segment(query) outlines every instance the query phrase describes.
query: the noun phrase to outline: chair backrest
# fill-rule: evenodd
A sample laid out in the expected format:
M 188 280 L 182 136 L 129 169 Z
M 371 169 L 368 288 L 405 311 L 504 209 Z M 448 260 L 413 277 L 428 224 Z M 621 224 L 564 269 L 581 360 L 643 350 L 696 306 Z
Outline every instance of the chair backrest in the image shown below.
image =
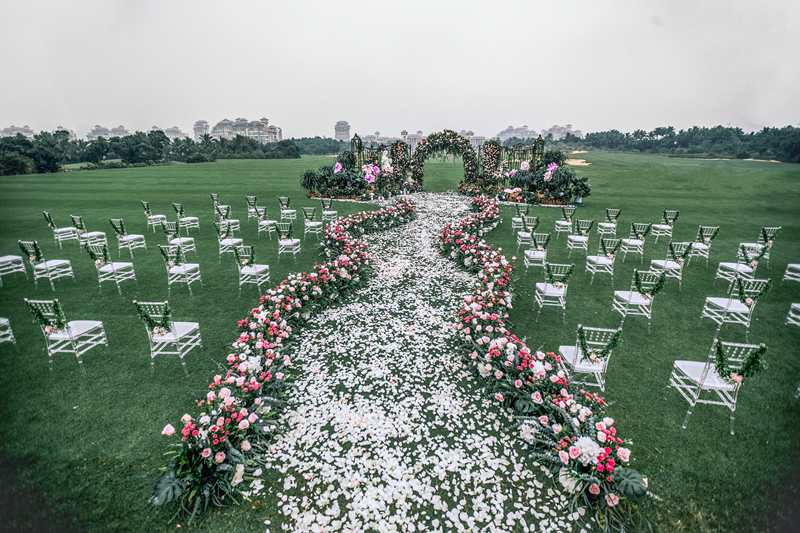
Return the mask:
M 331 210 L 332 204 L 332 199 L 330 198 L 320 198 L 321 203 L 323 211 L 324 210 Z
M 95 263 L 96 268 L 99 268 L 105 264 L 111 263 L 112 261 L 107 244 L 95 245 L 91 245 L 87 244 L 85 248 L 91 258 Z
M 707 363 L 700 380 L 700 383 L 704 383 L 709 369 L 712 368 L 719 373 L 716 362 L 718 346 L 724 353 L 728 369 L 735 373 L 742 369 L 744 361 L 761 348 L 760 345 L 723 342 L 717 338 L 713 340 Z M 733 379 L 731 384 L 737 391 L 741 383 Z
M 739 277 L 737 277 L 737 285 L 740 281 L 744 296 L 756 299 L 770 287 L 771 283 L 771 279 L 750 279 Z
M 780 227 L 762 227 L 757 242 L 758 244 L 767 245 L 770 247 L 772 246 L 772 242 L 777 234 L 782 228 Z
M 665 276 L 664 272 L 651 270 L 642 271 L 634 269 L 631 284 L 631 291 L 637 291 L 638 289 L 636 281 L 638 276 L 640 288 L 646 293 L 651 293 L 651 290 L 658 284 L 660 279 Z
M 219 198 L 219 194 L 214 193 L 210 193 L 212 200 L 215 206 L 219 204 L 220 202 Z
M 646 238 L 650 231 L 652 226 L 650 223 L 632 223 L 630 232 L 629 237 L 631 239 L 642 239 Z
M 747 263 L 748 259 L 758 257 L 761 253 L 764 248 L 764 244 L 749 243 L 740 243 L 739 247 L 737 250 L 737 263 Z
M 526 215 L 522 217 L 523 219 L 523 231 L 534 232 L 538 226 L 539 222 L 539 216 L 528 216 Z
M 43 213 L 44 217 L 48 224 L 53 230 L 57 230 L 58 229 L 50 213 L 46 211 L 43 211 Z
M 173 207 L 177 215 L 180 217 L 184 216 L 184 211 L 182 203 L 178 203 L 172 202 Z
M 598 249 L 598 255 L 604 255 L 611 254 L 615 257 L 617 249 L 621 246 L 621 239 L 617 238 L 601 238 L 599 242 Z
M 30 300 L 26 298 L 24 300 L 37 323 L 41 326 L 44 331 L 46 327 L 53 328 L 53 331 L 46 330 L 45 333 L 52 333 L 58 330 L 65 328 L 67 323 L 62 309 L 57 299 L 51 300 Z
M 23 241 L 19 240 L 18 244 L 23 254 L 32 266 L 44 261 L 43 255 L 37 241 Z
M 561 216 L 562 220 L 570 223 L 572 222 L 572 218 L 576 209 L 576 206 L 566 206 L 561 208 Z
M 291 239 L 293 235 L 292 222 L 277 222 L 276 225 L 278 234 L 280 239 Z
M 602 348 L 608 345 L 615 333 L 620 330 L 616 329 L 612 329 L 588 327 L 584 327 L 579 324 L 578 328 L 583 330 L 585 341 L 590 348 Z M 580 347 L 579 339 L 575 346 Z
M 151 337 L 155 333 L 154 328 L 163 328 L 170 332 L 172 323 L 171 318 L 171 311 L 167 301 L 161 302 L 139 302 L 132 300 L 138 315 L 144 324 L 148 332 Z
M 151 216 L 152 213 L 150 209 L 149 202 L 147 201 L 141 201 L 144 211 L 147 216 Z
M 162 229 L 169 239 L 176 237 L 179 231 L 178 232 L 177 222 L 171 221 L 164 221 L 162 224 Z
M 606 222 L 611 223 L 616 223 L 621 211 L 621 209 L 616 209 L 608 208 L 607 207 L 605 216 L 606 218 Z
M 594 222 L 593 220 L 576 220 L 576 228 L 578 232 L 584 235 L 588 235 L 590 231 L 593 226 Z
M 219 241 L 220 240 L 227 238 L 230 231 L 230 227 L 231 223 L 226 221 L 219 222 L 214 222 L 213 224 L 217 233 Z
M 178 245 L 158 245 L 160 251 L 164 260 L 167 270 L 173 266 L 182 265 L 185 261 L 185 259 L 182 248 Z
M 679 214 L 679 210 L 662 210 L 662 225 L 672 225 L 678 218 Z
M 302 210 L 304 215 L 304 219 L 307 221 L 316 221 L 316 208 L 314 207 L 302 207 Z
M 288 197 L 281 197 L 283 196 L 279 197 L 278 198 L 281 208 L 288 208 L 290 205 L 290 198 Z
M 561 264 L 547 263 L 545 270 L 545 279 L 546 283 L 554 284 L 554 283 L 559 282 L 567 285 L 574 269 L 574 264 Z
M 515 207 L 517 217 L 521 217 L 526 216 L 529 211 L 531 205 L 527 204 L 516 204 Z
M 126 229 L 122 218 L 117 219 L 111 218 L 109 221 L 118 237 L 127 235 Z
M 267 208 L 263 206 L 256 206 L 255 208 L 257 213 L 260 220 L 266 220 L 267 218 Z
M 257 202 L 257 197 L 255 196 L 245 196 L 246 202 L 249 210 L 250 209 L 255 209 Z
M 256 261 L 255 248 L 252 246 L 234 246 L 233 249 L 237 265 L 241 268 L 245 266 L 256 266 Z
M 715 237 L 719 231 L 720 227 L 718 226 L 707 226 L 699 225 L 698 232 L 696 237 L 696 241 L 701 243 L 708 239 L 708 242 L 705 244 L 711 244 L 711 242 Z
M 82 218 L 82 216 L 70 215 L 74 227 L 81 232 L 85 232 L 86 228 Z
M 229 219 L 231 214 L 231 210 L 230 206 L 226 205 L 216 205 L 215 208 L 219 217 L 224 220 Z
M 550 233 L 532 233 L 532 247 L 538 248 L 540 247 L 546 250 L 548 245 L 550 241 Z
M 687 249 L 691 249 L 692 243 L 690 242 L 675 242 L 671 241 L 668 245 L 667 252 L 666 260 L 671 261 L 676 261 L 686 253 Z

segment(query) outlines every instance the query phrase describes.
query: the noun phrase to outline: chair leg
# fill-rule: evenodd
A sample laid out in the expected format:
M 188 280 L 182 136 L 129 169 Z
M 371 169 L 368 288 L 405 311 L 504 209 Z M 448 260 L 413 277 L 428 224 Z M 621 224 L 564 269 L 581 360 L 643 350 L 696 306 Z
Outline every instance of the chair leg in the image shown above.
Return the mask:
M 692 413 L 693 406 L 690 406 L 689 410 L 688 410 L 682 426 L 683 429 L 686 429 L 687 426 Z
M 730 420 L 730 431 L 731 435 L 734 435 L 734 428 L 735 410 L 735 406 L 731 409 Z

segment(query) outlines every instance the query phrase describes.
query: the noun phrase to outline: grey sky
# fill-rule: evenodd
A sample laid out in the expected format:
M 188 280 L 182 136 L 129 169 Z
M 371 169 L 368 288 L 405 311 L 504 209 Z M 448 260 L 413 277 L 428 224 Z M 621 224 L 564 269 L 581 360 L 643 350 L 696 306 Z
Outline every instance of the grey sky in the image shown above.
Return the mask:
M 333 135 L 335 121 L 348 120 L 352 133 L 396 135 L 403 129 L 429 133 L 447 128 L 491 136 L 510 125 L 541 129 L 568 123 L 585 132 L 615 128 L 624 131 L 671 125 L 678 129 L 731 123 L 747 130 L 800 124 L 800 0 L 772 1 L 471 1 L 242 1 L 154 0 L 10 1 L 0 2 L 0 44 L 4 52 L 0 70 L 0 127 L 28 125 L 37 131 L 65 125 L 83 138 L 93 125 L 126 126 L 130 131 L 177 126 L 190 135 L 194 121 L 267 117 L 288 136 Z

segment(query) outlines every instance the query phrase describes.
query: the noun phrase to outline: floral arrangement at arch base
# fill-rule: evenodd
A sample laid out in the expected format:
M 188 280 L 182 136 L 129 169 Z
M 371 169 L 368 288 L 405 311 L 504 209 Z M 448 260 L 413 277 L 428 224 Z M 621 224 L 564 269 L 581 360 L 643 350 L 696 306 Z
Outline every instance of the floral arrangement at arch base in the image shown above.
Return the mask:
M 499 223 L 499 206 L 495 201 L 479 197 L 471 200 L 474 213 L 458 224 L 445 227 L 439 234 L 439 251 L 465 270 L 477 273 L 477 283 L 473 292 L 456 312 L 455 334 L 463 341 L 464 361 L 484 383 L 488 396 L 517 412 L 520 437 L 536 459 L 548 465 L 559 483 L 570 496 L 569 505 L 572 512 L 582 505 L 594 510 L 596 519 L 606 531 L 623 531 L 637 521 L 635 499 L 649 495 L 647 479 L 628 465 L 631 459 L 630 442 L 620 435 L 611 418 L 604 414 L 607 404 L 600 396 L 571 383 L 564 371 L 559 354 L 534 351 L 507 329 L 505 321 L 512 306 L 511 280 L 513 267 L 499 248 L 495 250 L 480 237 Z
M 260 299 L 259 305 L 238 322 L 239 337 L 229 345 L 225 375 L 215 375 L 204 398 L 197 399 L 198 414 L 184 414 L 178 427 L 167 424 L 161 432 L 168 436 L 179 436 L 163 475 L 156 483 L 151 500 L 154 505 L 164 505 L 174 500 L 180 503 L 175 516 L 184 511 L 190 520 L 210 506 L 224 506 L 257 496 L 264 488 L 261 476 L 267 449 L 274 435 L 281 430 L 276 416 L 282 409 L 292 381 L 292 361 L 284 352 L 309 318 L 324 308 L 334 305 L 366 283 L 373 272 L 367 244 L 360 240 L 363 235 L 385 230 L 407 223 L 416 217 L 412 202 L 402 199 L 394 205 L 378 211 L 357 213 L 331 223 L 325 229 L 325 237 L 320 243 L 329 261 L 315 265 L 313 271 L 291 275 Z

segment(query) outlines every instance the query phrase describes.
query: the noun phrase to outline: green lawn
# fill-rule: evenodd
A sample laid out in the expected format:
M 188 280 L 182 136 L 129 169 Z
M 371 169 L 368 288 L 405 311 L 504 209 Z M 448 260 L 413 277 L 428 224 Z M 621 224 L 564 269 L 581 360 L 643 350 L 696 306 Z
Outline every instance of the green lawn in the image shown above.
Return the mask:
M 271 264 L 272 286 L 292 272 L 306 270 L 320 258 L 312 236 L 295 263 L 284 255 L 278 264 L 276 240 L 256 239 L 256 223 L 247 224 L 244 195 L 257 195 L 273 216 L 278 207 L 277 195 L 290 195 L 293 207 L 316 205 L 298 185 L 302 170 L 330 163 L 330 157 L 295 160 L 233 160 L 214 163 L 0 178 L 0 255 L 18 254 L 17 239 L 38 239 L 47 258 L 71 259 L 77 280 L 57 279 L 55 294 L 42 282 L 38 290 L 20 274 L 4 277 L 0 297 L 0 316 L 9 317 L 22 353 L 18 356 L 10 344 L 0 345 L 0 355 L 11 383 L 0 394 L 6 415 L 0 427 L 0 480 L 4 487 L 0 515 L 10 530 L 139 531 L 174 531 L 170 510 L 152 508 L 147 501 L 167 450 L 161 427 L 193 409 L 194 400 L 188 392 L 201 393 L 218 369 L 212 361 L 194 352 L 187 357 L 188 379 L 175 358 L 158 358 L 152 378 L 147 337 L 130 301 L 166 300 L 166 275 L 156 244 L 166 242 L 163 233 L 146 233 L 140 199 L 149 201 L 154 212 L 175 219 L 170 201 L 184 202 L 187 215 L 200 217 L 201 233 L 195 233 L 204 285 L 192 299 L 184 287 L 174 285 L 170 302 L 175 319 L 200 322 L 207 357 L 223 361 L 223 345 L 235 338 L 236 323 L 258 299 L 254 287 L 246 287 L 237 299 L 237 269 L 228 255 L 219 264 L 210 193 L 217 192 L 241 222 L 245 244 L 256 244 L 259 260 Z M 791 400 L 800 378 L 800 330 L 781 328 L 791 301 L 800 301 L 798 284 L 778 285 L 787 262 L 800 262 L 800 165 L 731 161 L 676 160 L 659 157 L 593 153 L 579 155 L 594 164 L 577 170 L 590 178 L 594 191 L 577 214 L 599 221 L 605 207 L 621 207 L 620 235 L 635 221 L 656 222 L 662 209 L 680 209 L 675 239 L 692 239 L 699 224 L 719 224 L 722 229 L 712 248 L 709 266 L 696 261 L 687 267 L 682 293 L 673 279 L 656 299 L 652 335 L 641 316 L 627 319 L 622 343 L 611 360 L 605 397 L 617 403 L 609 409 L 625 435 L 633 439 L 636 464 L 663 501 L 645 507 L 651 522 L 667 531 L 753 531 L 786 521 L 787 506 L 798 501 L 798 405 Z M 757 306 L 749 339 L 768 344 L 769 369 L 743 387 L 737 413 L 737 435 L 728 434 L 728 413 L 722 408 L 699 406 L 687 430 L 680 429 L 687 403 L 666 385 L 674 359 L 705 359 L 715 328 L 708 319 L 697 325 L 704 296 L 724 294 L 724 285 L 711 286 L 717 261 L 733 260 L 738 242 L 755 240 L 761 225 L 781 225 L 768 270 L 762 264 L 758 272 L 776 279 L 772 292 Z M 583 253 L 571 254 L 577 269 L 569 293 L 566 327 L 555 307 L 544 309 L 538 323 L 533 323 L 532 285 L 543 276 L 535 269 L 517 283 L 513 330 L 535 347 L 544 342 L 549 350 L 574 342 L 576 325 L 614 327 L 620 316 L 611 311 L 612 288 L 607 278 L 598 277 L 591 288 L 583 274 Z M 147 234 L 148 250 L 134 252 L 139 287 L 126 281 L 122 297 L 108 284 L 98 293 L 95 270 L 86 253 L 70 242 L 59 251 L 40 211 L 49 210 L 59 225 L 69 225 L 69 214 L 82 215 L 90 231 L 105 231 L 116 249 L 108 218 L 123 217 L 130 232 Z M 69 319 L 102 319 L 110 339 L 111 357 L 99 348 L 85 354 L 85 378 L 69 355 L 56 358 L 50 375 L 40 329 L 33 324 L 21 298 L 53 298 L 58 297 Z M 197 526 L 212 531 L 264 531 L 263 519 L 278 515 L 274 502 L 263 501 L 208 513 Z M 451 160 L 426 163 L 426 190 L 455 189 L 463 168 Z M 514 256 L 515 245 L 509 228 L 510 208 L 503 208 L 505 222 L 487 238 Z M 617 262 L 615 289 L 626 289 L 638 261 Z M 540 231 L 551 231 L 559 209 L 539 208 Z M 564 235 L 550 245 L 550 262 L 567 262 Z M 645 262 L 665 256 L 666 240 L 645 247 Z M 334 205 L 342 216 L 371 206 L 335 201 Z M 744 342 L 742 326 L 723 330 L 723 338 Z M 589 251 L 595 252 L 598 240 L 593 235 Z

